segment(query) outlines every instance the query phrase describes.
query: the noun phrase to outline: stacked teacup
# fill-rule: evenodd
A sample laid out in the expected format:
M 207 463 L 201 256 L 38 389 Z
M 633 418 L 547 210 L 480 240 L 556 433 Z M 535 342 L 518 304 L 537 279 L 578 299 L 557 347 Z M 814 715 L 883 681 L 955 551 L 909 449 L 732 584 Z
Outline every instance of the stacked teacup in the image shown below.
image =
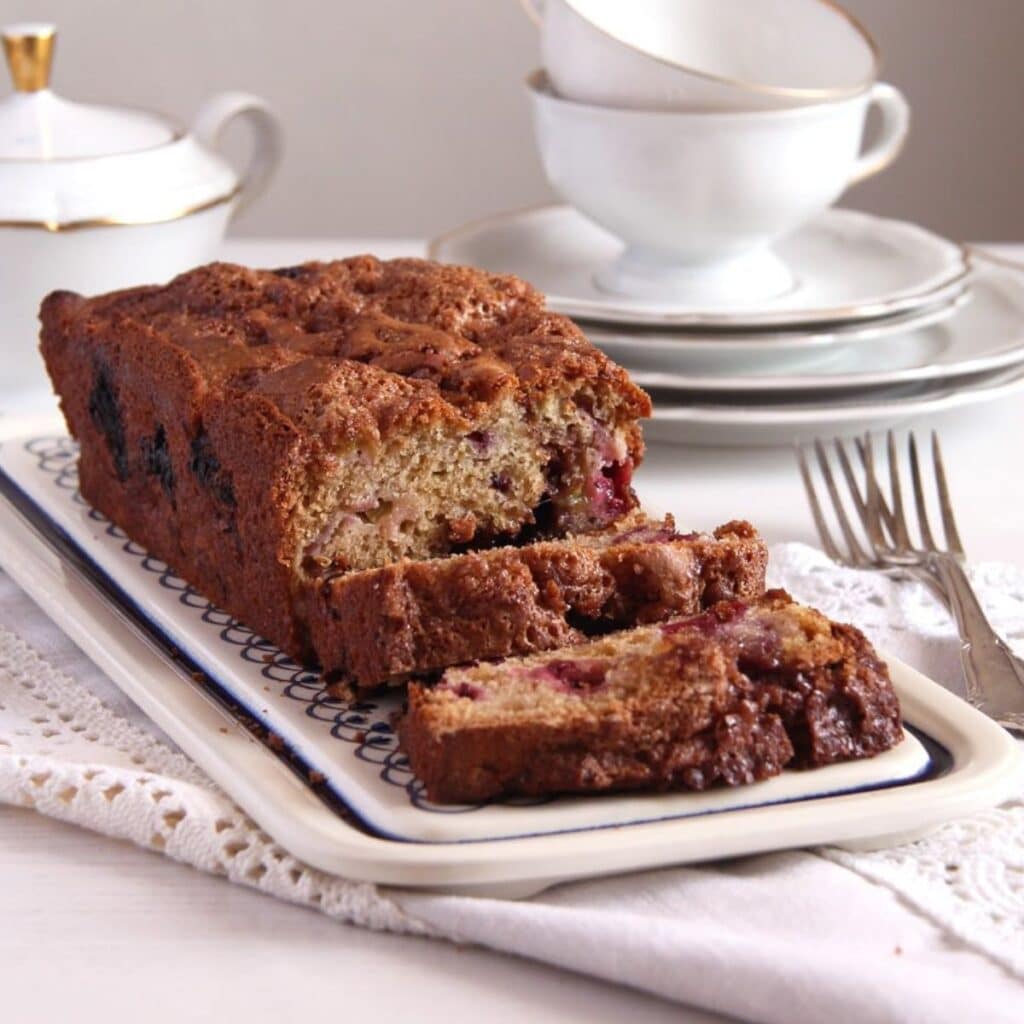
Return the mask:
M 792 272 L 771 247 L 832 204 L 849 185 L 879 171 L 896 156 L 908 128 L 909 107 L 896 88 L 876 82 L 877 52 L 868 34 L 837 6 L 816 0 L 526 0 L 539 21 L 544 68 L 529 77 L 540 156 L 551 184 L 573 207 L 626 243 L 622 256 L 599 273 L 598 285 L 608 293 L 693 303 L 754 302 L 782 294 L 794 285 Z M 866 116 L 872 106 L 881 113 L 882 126 L 872 146 L 860 151 Z
M 746 446 L 856 433 L 992 400 L 1024 386 L 1024 269 L 1000 265 L 914 224 L 832 206 L 849 185 L 883 169 L 896 157 L 908 129 L 909 107 L 897 89 L 877 81 L 878 53 L 867 32 L 831 0 L 522 0 L 539 25 L 544 67 L 527 78 L 541 162 L 563 204 L 497 215 L 449 232 L 430 245 L 433 258 L 517 274 L 545 292 L 551 308 L 576 318 L 591 340 L 628 369 L 654 399 L 654 417 L 644 430 L 648 440 Z M 867 114 L 874 108 L 879 125 L 866 133 Z

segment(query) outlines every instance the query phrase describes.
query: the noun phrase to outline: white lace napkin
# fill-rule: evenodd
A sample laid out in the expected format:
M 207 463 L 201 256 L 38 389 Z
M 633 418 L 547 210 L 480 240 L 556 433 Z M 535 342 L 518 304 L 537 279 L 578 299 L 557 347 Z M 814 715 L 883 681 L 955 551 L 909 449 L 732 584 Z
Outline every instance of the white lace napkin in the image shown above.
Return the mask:
M 970 820 L 950 824 L 925 841 L 876 853 L 854 854 L 832 849 L 775 854 L 698 867 L 669 869 L 559 887 L 521 902 L 400 892 L 332 877 L 303 865 L 272 841 L 133 707 L 7 579 L 0 576 L 0 799 L 138 843 L 206 871 L 364 927 L 471 941 L 571 968 L 740 1018 L 789 1024 L 825 1019 L 869 1021 L 1018 1020 L 1024 981 L 1024 804 L 1020 800 Z M 961 687 L 954 634 L 945 613 L 922 587 L 838 568 L 804 545 L 781 545 L 772 551 L 772 581 L 836 617 L 860 623 L 876 643 L 956 690 Z M 1013 642 L 1024 641 L 1024 571 L 988 564 L 974 571 L 976 583 L 995 624 Z

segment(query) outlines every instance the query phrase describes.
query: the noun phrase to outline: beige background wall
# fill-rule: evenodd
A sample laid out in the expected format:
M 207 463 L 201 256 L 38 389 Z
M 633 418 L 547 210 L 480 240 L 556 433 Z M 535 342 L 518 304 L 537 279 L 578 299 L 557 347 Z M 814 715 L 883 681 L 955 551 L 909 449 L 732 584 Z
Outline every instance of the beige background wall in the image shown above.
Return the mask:
M 68 96 L 152 106 L 188 119 L 204 95 L 221 88 L 246 88 L 271 100 L 287 124 L 287 156 L 277 181 L 262 203 L 237 225 L 239 233 L 270 235 L 427 235 L 493 210 L 543 201 L 550 197 L 535 157 L 521 79 L 538 61 L 535 31 L 513 0 L 0 0 L 3 20 L 46 17 L 58 21 L 61 31 L 55 85 Z M 847 194 L 851 206 L 915 219 L 957 238 L 1024 240 L 1024 0 L 848 0 L 847 6 L 871 27 L 883 49 L 886 77 L 906 91 L 915 109 L 912 136 L 900 161 L 885 174 Z

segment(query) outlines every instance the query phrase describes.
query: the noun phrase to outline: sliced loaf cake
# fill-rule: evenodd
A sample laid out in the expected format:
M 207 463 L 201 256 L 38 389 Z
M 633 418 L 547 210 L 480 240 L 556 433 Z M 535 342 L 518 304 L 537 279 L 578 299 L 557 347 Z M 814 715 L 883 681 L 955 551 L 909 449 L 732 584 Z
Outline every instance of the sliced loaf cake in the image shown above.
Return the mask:
M 295 656 L 313 661 L 301 607 L 323 568 L 370 569 L 405 558 L 432 558 L 471 548 L 605 528 L 637 505 L 629 480 L 644 451 L 638 419 L 650 413 L 649 399 L 566 318 L 545 309 L 543 296 L 515 277 L 412 259 L 385 261 L 363 257 L 260 271 L 222 263 L 196 268 L 169 283 L 92 297 L 56 291 L 42 303 L 42 351 L 70 430 L 81 445 L 80 484 L 84 498 L 215 602 Z

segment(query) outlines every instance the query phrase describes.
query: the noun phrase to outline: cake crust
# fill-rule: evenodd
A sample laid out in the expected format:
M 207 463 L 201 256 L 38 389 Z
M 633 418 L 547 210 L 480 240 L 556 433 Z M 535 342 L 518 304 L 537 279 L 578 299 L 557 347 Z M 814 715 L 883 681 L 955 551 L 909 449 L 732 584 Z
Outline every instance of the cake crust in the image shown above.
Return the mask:
M 698 615 L 629 630 L 578 647 L 490 666 L 448 671 L 437 686 L 410 685 L 408 710 L 398 727 L 401 744 L 432 801 L 475 802 L 509 796 L 639 789 L 694 789 L 747 783 L 774 776 L 786 768 L 808 768 L 874 755 L 896 744 L 902 736 L 898 701 L 885 667 L 861 632 L 797 604 L 783 591 L 771 591 L 758 601 L 727 600 Z
M 707 534 L 676 532 L 671 518 L 654 522 L 639 514 L 607 531 L 563 540 L 489 550 L 442 559 L 402 563 L 325 580 L 310 608 L 311 634 L 325 673 L 357 688 L 367 688 L 464 663 L 534 653 L 584 641 L 587 635 L 693 612 L 725 598 L 754 598 L 763 592 L 768 549 L 749 522 L 730 522 Z

